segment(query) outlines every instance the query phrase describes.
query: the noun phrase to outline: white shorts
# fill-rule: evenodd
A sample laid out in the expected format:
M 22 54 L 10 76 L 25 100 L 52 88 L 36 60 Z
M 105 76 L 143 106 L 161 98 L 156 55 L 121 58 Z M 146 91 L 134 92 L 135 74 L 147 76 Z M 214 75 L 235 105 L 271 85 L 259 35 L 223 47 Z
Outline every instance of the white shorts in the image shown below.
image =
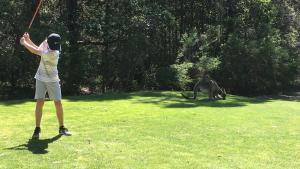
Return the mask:
M 36 86 L 35 95 L 35 99 L 45 99 L 46 92 L 47 92 L 50 99 L 56 101 L 60 101 L 61 99 L 61 88 L 59 82 L 45 82 L 38 80 L 36 80 Z

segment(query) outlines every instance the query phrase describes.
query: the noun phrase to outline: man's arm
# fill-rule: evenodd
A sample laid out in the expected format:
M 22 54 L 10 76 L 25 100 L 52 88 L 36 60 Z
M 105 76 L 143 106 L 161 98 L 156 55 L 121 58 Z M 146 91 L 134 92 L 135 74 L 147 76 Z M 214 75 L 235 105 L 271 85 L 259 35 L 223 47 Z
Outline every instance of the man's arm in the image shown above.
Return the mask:
M 28 41 L 27 42 L 23 36 L 20 40 L 21 45 L 22 45 L 28 50 L 32 53 L 36 55 L 37 55 L 41 56 L 42 52 L 43 51 L 39 50 L 39 48 L 35 45 L 31 45 Z

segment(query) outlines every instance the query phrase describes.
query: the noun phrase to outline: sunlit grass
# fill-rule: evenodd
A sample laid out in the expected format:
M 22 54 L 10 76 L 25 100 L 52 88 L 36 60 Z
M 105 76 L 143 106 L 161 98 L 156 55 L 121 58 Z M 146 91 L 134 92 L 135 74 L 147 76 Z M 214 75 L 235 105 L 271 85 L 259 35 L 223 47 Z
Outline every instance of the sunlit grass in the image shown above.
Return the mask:
M 230 96 L 224 101 L 208 102 L 203 94 L 197 101 L 183 99 L 178 92 L 137 92 L 133 93 L 108 94 L 101 96 L 90 96 L 70 97 L 63 100 L 66 126 L 74 133 L 72 137 L 58 137 L 58 126 L 52 101 L 47 101 L 45 105 L 42 123 L 42 131 L 40 141 L 34 141 L 30 140 L 31 135 L 34 128 L 34 113 L 35 103 L 27 100 L 0 102 L 0 168 L 110 168 L 147 168 L 151 169 L 168 168 L 172 169 L 207 168 L 226 168 L 230 169 L 237 168 L 269 169 L 286 168 L 298 168 L 300 164 L 300 104 L 296 101 L 272 100 L 258 99 L 234 96 Z

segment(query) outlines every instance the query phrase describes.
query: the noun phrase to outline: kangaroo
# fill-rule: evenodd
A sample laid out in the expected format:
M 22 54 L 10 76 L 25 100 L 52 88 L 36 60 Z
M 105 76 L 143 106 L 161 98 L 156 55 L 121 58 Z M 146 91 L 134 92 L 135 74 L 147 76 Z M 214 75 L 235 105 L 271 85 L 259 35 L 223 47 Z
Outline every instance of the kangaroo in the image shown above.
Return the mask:
M 226 98 L 226 93 L 225 89 L 220 88 L 216 81 L 212 79 L 208 78 L 205 78 L 200 80 L 194 85 L 193 90 L 194 94 L 192 98 L 190 98 L 182 93 L 181 94 L 184 98 L 189 99 L 196 99 L 198 91 L 201 91 L 201 88 L 207 88 L 208 90 L 208 94 L 209 100 L 223 99 L 224 101 Z
M 209 100 L 221 99 L 225 100 L 226 98 L 226 92 L 224 88 L 223 89 L 219 87 L 219 86 L 216 81 L 213 80 L 209 80 L 209 91 L 208 89 L 209 96 Z

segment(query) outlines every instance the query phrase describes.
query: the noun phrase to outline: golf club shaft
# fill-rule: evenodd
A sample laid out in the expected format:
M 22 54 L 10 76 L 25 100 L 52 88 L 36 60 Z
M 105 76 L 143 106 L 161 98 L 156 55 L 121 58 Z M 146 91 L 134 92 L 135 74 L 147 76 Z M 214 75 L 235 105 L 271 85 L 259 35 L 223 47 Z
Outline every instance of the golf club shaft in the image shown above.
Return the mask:
M 28 29 L 30 29 L 33 22 L 38 12 L 42 2 L 42 0 L 39 0 L 39 3 L 33 16 L 29 25 Z

